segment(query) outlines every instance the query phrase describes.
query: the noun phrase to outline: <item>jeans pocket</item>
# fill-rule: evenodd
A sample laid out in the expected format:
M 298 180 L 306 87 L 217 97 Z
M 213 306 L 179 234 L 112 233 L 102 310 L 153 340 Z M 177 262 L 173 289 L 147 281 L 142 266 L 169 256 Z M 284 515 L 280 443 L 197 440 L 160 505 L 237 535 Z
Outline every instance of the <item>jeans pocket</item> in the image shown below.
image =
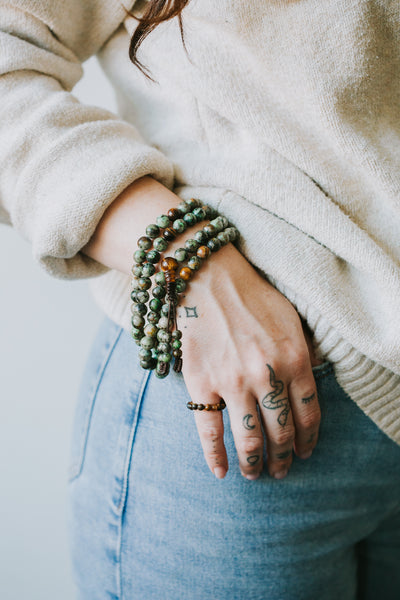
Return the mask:
M 87 442 L 92 416 L 97 394 L 108 362 L 118 339 L 121 333 L 121 327 L 117 325 L 109 319 L 105 318 L 98 331 L 92 344 L 81 380 L 80 387 L 74 417 L 70 447 L 70 454 L 68 474 L 68 479 L 70 482 L 80 476 L 83 467 Z

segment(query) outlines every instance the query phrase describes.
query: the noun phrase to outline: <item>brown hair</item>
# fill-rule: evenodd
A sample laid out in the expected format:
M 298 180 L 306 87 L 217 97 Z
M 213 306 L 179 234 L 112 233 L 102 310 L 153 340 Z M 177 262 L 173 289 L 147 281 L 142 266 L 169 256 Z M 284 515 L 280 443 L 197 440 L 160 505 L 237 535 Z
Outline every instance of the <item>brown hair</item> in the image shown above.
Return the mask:
M 190 0 L 149 0 L 148 5 L 142 17 L 135 17 L 139 22 L 139 24 L 134 32 L 130 42 L 129 55 L 131 61 L 145 76 L 154 81 L 153 77 L 150 77 L 148 68 L 143 65 L 137 58 L 137 51 L 141 43 L 154 28 L 161 23 L 178 15 L 178 18 L 182 41 L 185 51 L 187 52 L 184 40 L 181 12 Z

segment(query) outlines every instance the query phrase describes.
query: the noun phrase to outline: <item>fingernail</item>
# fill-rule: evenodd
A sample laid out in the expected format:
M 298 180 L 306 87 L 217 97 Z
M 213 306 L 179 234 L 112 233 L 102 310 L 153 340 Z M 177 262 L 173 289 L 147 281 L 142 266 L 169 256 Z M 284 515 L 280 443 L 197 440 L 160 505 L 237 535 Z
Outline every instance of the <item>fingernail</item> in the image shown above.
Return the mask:
M 280 471 L 274 474 L 273 477 L 276 479 L 283 479 L 288 473 L 287 469 L 282 471 Z
M 249 474 L 245 475 L 245 479 L 246 477 L 247 479 L 252 481 L 258 479 L 260 475 L 260 473 L 257 473 L 253 474 Z
M 309 451 L 303 454 L 301 454 L 298 456 L 302 459 L 306 459 L 310 458 L 312 454 L 312 450 Z
M 225 477 L 226 473 L 227 472 L 225 468 L 218 466 L 220 467 L 215 467 L 213 473 L 214 471 L 214 475 L 219 479 L 223 479 Z

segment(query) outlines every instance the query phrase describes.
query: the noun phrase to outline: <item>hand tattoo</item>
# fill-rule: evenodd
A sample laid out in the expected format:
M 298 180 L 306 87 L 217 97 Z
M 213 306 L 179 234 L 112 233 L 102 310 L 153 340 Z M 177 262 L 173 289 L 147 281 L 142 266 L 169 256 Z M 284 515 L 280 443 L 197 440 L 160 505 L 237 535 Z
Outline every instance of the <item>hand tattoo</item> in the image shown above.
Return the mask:
M 242 420 L 244 428 L 248 430 L 252 430 L 255 429 L 255 425 L 254 424 L 250 424 L 250 419 L 254 418 L 252 414 L 246 414 L 243 418 L 243 420 Z
M 258 462 L 260 458 L 260 456 L 258 455 L 253 455 L 248 457 L 247 458 L 247 462 L 252 466 L 256 465 Z
M 314 400 L 315 396 L 315 392 L 313 392 L 310 396 L 302 398 L 302 403 L 307 404 Z
M 270 384 L 274 391 L 268 393 L 262 400 L 262 404 L 265 408 L 274 410 L 282 408 L 282 410 L 279 414 L 278 418 L 278 422 L 283 428 L 286 424 L 290 410 L 288 397 L 278 398 L 283 393 L 284 385 L 281 380 L 277 380 L 273 369 L 268 363 L 267 365 L 269 372 Z

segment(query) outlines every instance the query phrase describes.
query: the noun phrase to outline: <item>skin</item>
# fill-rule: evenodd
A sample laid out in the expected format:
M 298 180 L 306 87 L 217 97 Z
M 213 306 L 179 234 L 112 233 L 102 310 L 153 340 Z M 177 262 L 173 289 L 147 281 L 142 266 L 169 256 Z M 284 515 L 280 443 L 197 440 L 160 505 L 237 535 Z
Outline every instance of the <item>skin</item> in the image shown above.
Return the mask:
M 309 333 L 303 327 L 298 314 L 289 301 L 265 280 L 256 271 L 232 244 L 228 244 L 208 259 L 190 283 L 178 309 L 178 326 L 182 331 L 183 375 L 191 400 L 197 404 L 217 404 L 222 397 L 226 402 L 242 475 L 250 480 L 257 479 L 263 468 L 263 429 L 266 435 L 269 474 L 278 479 L 285 477 L 292 463 L 293 451 L 302 458 L 308 458 L 317 443 L 320 415 L 315 382 L 311 367 L 321 362 L 315 358 Z M 88 243 L 81 252 L 110 267 L 130 275 L 135 241 L 142 235 L 147 225 L 155 222 L 156 217 L 179 203 L 181 199 L 149 175 L 134 181 L 107 209 Z M 223 440 L 223 421 L 221 412 L 194 412 L 197 427 L 207 464 L 217 478 L 223 478 L 228 470 L 228 462 Z M 173 256 L 174 250 L 182 246 L 182 235 L 170 245 L 165 255 Z M 205 225 L 203 221 L 190 229 L 190 236 Z

